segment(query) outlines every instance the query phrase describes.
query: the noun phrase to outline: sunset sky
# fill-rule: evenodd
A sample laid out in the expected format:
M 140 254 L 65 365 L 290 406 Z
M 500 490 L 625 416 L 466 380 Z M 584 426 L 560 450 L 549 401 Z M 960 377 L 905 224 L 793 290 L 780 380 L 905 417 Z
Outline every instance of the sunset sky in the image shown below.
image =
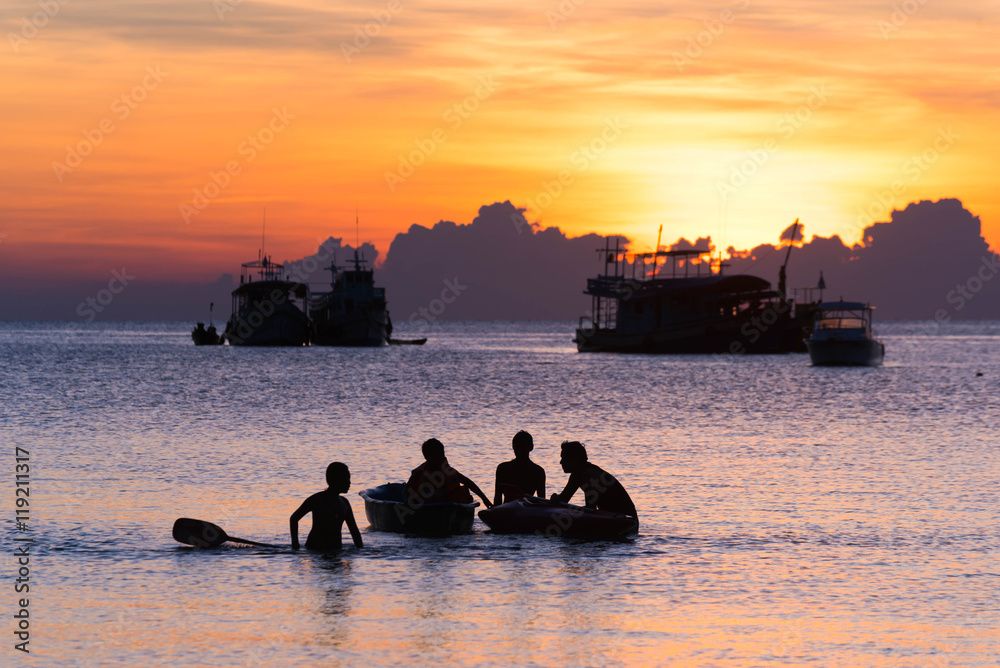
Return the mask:
M 322 2 L 55 0 L 5 3 L 0 51 L 0 273 L 49 280 L 98 278 L 123 265 L 150 279 L 210 280 L 257 256 L 264 208 L 267 213 L 267 249 L 277 260 L 303 257 L 331 234 L 354 243 L 357 207 L 361 241 L 372 241 L 384 256 L 395 233 L 444 219 L 467 224 L 481 205 L 507 200 L 529 209 L 528 218 L 574 235 L 591 232 L 627 234 L 640 250 L 651 250 L 661 223 L 664 241 L 710 235 L 720 247 L 772 242 L 797 217 L 811 234 L 858 240 L 862 227 L 913 200 L 955 197 L 982 219 L 984 234 L 995 250 L 1000 246 L 1000 188 L 996 187 L 1000 137 L 1000 5 L 994 2 L 746 1 L 709 3 L 645 1 Z

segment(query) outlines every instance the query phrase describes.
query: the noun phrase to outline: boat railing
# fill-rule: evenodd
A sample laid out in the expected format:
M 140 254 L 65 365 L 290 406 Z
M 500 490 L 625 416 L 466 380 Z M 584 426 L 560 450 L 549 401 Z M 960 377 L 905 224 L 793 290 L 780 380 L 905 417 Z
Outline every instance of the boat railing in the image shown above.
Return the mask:
M 258 260 L 241 264 L 241 274 L 240 283 L 242 284 L 251 282 L 255 279 L 259 281 L 277 281 L 288 280 L 284 275 L 284 265 L 272 262 L 268 256 L 266 256 Z

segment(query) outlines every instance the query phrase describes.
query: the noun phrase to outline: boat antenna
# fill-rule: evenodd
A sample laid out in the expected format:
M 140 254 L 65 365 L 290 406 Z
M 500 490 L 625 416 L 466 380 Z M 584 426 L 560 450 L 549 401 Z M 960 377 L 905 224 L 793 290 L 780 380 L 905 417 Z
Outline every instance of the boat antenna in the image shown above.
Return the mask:
M 358 255 L 359 251 L 358 249 L 360 244 L 359 239 L 359 225 L 358 206 L 356 202 L 356 243 L 354 251 L 355 271 L 360 271 L 360 268 Z
M 266 225 L 266 205 L 263 210 L 262 225 L 262 236 L 261 247 L 259 253 L 259 259 L 262 259 L 264 256 L 265 235 Z
M 654 250 L 654 258 L 653 277 L 655 278 L 657 271 L 658 263 L 658 259 L 657 255 L 660 250 L 663 226 L 664 225 L 660 224 L 658 234 L 656 246 Z

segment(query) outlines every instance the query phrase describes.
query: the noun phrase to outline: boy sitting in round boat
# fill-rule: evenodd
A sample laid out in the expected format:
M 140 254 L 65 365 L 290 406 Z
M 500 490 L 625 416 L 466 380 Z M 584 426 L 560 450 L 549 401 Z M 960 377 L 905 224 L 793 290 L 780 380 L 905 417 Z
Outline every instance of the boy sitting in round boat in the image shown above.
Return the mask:
M 498 464 L 496 472 L 494 506 L 526 496 L 534 496 L 545 499 L 545 471 L 541 466 L 530 460 L 530 453 L 533 449 L 533 439 L 529 432 L 521 430 L 512 438 L 512 448 L 515 454 L 515 459 Z
M 552 501 L 568 503 L 578 489 L 583 490 L 586 507 L 618 513 L 638 519 L 636 508 L 626 490 L 615 477 L 589 461 L 585 447 L 582 443 L 566 441 L 561 444 L 561 464 L 564 472 L 569 473 L 570 477 L 564 490 L 551 496 Z
M 455 503 L 473 503 L 470 490 L 482 499 L 487 509 L 493 505 L 474 482 L 450 466 L 446 458 L 443 444 L 438 439 L 430 438 L 421 445 L 425 462 L 412 471 L 409 479 L 406 484 L 406 502 L 416 507 L 428 503 L 450 502 Z
M 328 489 L 309 496 L 290 517 L 290 531 L 293 550 L 299 550 L 298 529 L 298 521 L 311 511 L 313 523 L 305 545 L 307 549 L 334 552 L 342 550 L 342 527 L 346 521 L 355 546 L 359 548 L 363 547 L 363 541 L 357 526 L 350 503 L 340 495 L 349 491 L 351 482 L 350 472 L 347 466 L 340 462 L 333 462 L 327 467 L 326 474 Z

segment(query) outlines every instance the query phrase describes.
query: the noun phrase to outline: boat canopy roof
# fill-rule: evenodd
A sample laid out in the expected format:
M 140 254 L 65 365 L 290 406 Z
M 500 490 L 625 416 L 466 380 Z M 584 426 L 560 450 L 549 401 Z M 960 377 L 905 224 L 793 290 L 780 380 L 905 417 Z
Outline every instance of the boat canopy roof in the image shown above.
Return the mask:
M 630 279 L 620 276 L 601 276 L 596 279 L 588 279 L 586 294 L 603 297 L 622 298 L 626 289 L 634 289 L 639 297 L 676 292 L 710 294 L 736 295 L 769 292 L 771 287 L 769 282 L 759 277 L 748 275 L 714 275 L 707 276 L 680 278 Z
M 816 306 L 816 310 L 827 311 L 861 310 L 870 310 L 875 308 L 866 303 L 858 302 L 835 301 L 837 302 L 825 302 L 821 303 Z
M 659 290 L 676 290 L 685 291 L 696 289 L 707 292 L 734 293 L 765 291 L 770 289 L 770 283 L 764 279 L 756 276 L 741 274 L 725 275 L 713 274 L 708 276 L 677 278 L 668 277 L 649 279 L 637 283 L 641 285 L 651 286 Z
M 259 281 L 243 283 L 233 290 L 232 295 L 248 295 L 252 296 L 265 295 L 276 289 L 289 293 L 293 293 L 297 298 L 304 299 L 308 295 L 309 289 L 307 284 L 295 281 L 279 280 L 259 280 Z

